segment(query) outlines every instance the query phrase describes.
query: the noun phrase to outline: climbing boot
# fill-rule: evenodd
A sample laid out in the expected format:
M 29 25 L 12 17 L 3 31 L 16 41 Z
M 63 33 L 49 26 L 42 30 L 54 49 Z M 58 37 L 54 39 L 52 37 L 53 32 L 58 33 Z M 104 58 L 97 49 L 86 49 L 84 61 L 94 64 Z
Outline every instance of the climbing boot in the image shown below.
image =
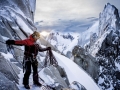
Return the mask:
M 27 89 L 30 89 L 30 86 L 29 85 L 25 85 L 23 86 Z
M 34 82 L 34 85 L 41 87 L 42 85 L 42 84 L 38 82 Z

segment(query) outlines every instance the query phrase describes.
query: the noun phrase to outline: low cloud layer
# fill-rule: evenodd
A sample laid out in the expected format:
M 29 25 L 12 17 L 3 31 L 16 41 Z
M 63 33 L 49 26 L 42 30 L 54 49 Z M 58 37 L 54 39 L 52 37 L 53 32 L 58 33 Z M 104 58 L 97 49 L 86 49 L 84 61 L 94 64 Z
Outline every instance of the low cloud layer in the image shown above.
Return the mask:
M 43 31 L 43 30 L 47 31 L 54 30 L 64 32 L 69 32 L 67 31 L 72 32 L 83 32 L 89 28 L 96 20 L 99 20 L 97 18 L 93 18 L 92 16 L 92 18 L 84 20 L 85 21 L 73 20 L 60 20 L 60 19 L 57 21 L 52 22 L 52 24 L 45 21 L 42 21 L 36 22 L 36 25 L 39 31 Z
M 120 11 L 120 4 L 119 6 L 120 0 L 89 0 L 91 1 L 85 0 L 36 0 L 36 9 L 35 18 L 35 22 L 42 21 L 40 24 L 39 28 L 46 29 L 46 28 L 51 29 L 55 29 L 65 31 L 69 30 L 72 31 L 77 31 L 79 26 L 79 30 L 83 31 L 95 22 L 99 16 L 99 13 L 102 12 L 103 9 L 106 3 L 107 5 L 108 1 L 110 4 L 115 5 Z

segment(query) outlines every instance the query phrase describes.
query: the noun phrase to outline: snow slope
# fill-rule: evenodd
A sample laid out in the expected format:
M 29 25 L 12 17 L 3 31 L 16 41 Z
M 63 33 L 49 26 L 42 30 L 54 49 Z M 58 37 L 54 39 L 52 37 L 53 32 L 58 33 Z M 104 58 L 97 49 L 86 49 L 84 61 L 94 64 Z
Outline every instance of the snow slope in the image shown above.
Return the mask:
M 100 90 L 98 86 L 97 85 L 89 75 L 81 68 L 71 60 L 67 58 L 66 57 L 59 54 L 55 52 L 54 53 L 54 54 L 58 62 L 58 64 L 64 68 L 68 77 L 70 83 L 74 82 L 72 81 L 77 81 L 81 84 L 88 90 Z
M 71 82 L 76 81 L 83 85 L 87 90 L 100 90 L 98 86 L 97 85 L 89 75 L 81 68 L 71 60 L 62 55 L 59 54 L 55 52 L 53 52 L 57 60 L 59 65 L 64 68 L 68 77 L 70 83 L 73 83 Z M 19 76 L 20 77 L 19 84 L 18 86 L 20 90 L 25 90 L 22 84 L 22 80 L 23 76 L 22 69 L 21 72 Z M 35 86 L 31 84 L 33 83 L 32 80 L 32 74 L 30 77 L 30 85 L 32 85 L 32 86 L 32 90 L 42 90 L 38 87 L 35 87 Z M 41 76 L 43 80 L 43 78 L 46 79 L 47 78 L 42 71 L 41 69 L 41 72 L 39 72 L 40 78 Z M 47 81 L 47 83 L 51 83 L 52 79 L 51 81 Z
M 90 35 L 93 33 L 96 33 L 98 36 L 98 29 L 99 21 L 96 21 L 89 29 L 82 33 L 81 34 L 79 38 L 79 45 L 83 47 L 84 47 L 85 44 L 89 43 L 90 39 Z

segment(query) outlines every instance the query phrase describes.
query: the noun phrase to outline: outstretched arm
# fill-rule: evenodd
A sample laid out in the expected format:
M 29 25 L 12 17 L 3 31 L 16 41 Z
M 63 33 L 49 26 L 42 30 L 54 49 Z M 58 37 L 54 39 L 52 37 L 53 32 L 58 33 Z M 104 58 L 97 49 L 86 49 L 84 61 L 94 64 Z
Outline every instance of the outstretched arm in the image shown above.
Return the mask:
M 23 40 L 16 40 L 18 41 L 12 40 L 8 40 L 7 39 L 6 44 L 11 45 L 29 45 L 28 41 L 27 40 L 27 39 Z
M 15 45 L 31 45 L 30 41 L 27 39 L 23 40 L 19 40 L 15 41 Z M 32 42 L 32 44 L 33 44 L 33 43 Z

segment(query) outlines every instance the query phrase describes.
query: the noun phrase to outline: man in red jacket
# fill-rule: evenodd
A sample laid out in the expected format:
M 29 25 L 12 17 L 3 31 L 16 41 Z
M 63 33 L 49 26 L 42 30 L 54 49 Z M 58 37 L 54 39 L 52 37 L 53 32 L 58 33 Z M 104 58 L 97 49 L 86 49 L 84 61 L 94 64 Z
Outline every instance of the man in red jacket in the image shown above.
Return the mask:
M 23 78 L 23 82 L 24 86 L 26 89 L 30 89 L 29 82 L 29 77 L 31 73 L 31 65 L 33 69 L 33 81 L 35 85 L 40 86 L 42 85 L 39 83 L 38 72 L 37 70 L 38 66 L 38 62 L 36 58 L 36 57 L 38 53 L 38 51 L 42 52 L 43 51 L 51 50 L 51 47 L 43 48 L 41 48 L 38 44 L 34 43 L 40 38 L 40 34 L 39 33 L 35 31 L 32 35 L 29 35 L 31 36 L 27 39 L 23 40 L 15 40 L 17 41 L 12 40 L 8 40 L 7 39 L 6 44 L 11 45 L 24 45 L 25 47 L 24 55 L 25 67 L 26 72 L 25 73 Z

